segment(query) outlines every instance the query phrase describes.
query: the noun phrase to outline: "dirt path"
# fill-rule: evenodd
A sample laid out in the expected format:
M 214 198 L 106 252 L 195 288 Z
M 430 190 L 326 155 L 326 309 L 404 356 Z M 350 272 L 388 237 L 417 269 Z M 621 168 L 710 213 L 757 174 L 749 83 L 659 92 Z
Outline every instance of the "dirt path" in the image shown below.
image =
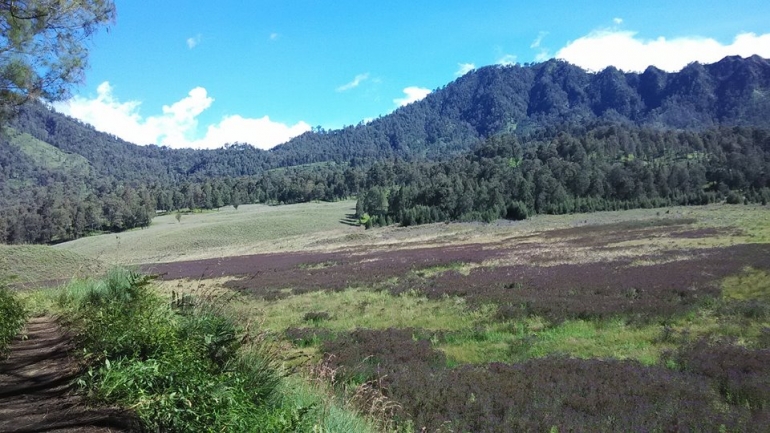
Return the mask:
M 0 360 L 0 432 L 132 432 L 130 417 L 118 410 L 88 407 L 82 397 L 73 392 L 72 382 L 78 372 L 76 364 L 69 355 L 73 347 L 71 340 L 52 317 L 32 318 L 21 335 L 11 345 L 8 359 Z

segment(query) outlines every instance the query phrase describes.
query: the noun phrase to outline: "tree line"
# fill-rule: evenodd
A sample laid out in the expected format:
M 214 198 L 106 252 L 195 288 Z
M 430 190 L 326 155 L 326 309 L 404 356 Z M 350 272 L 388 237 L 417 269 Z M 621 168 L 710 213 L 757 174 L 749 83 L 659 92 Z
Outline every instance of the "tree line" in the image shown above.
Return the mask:
M 554 214 L 711 203 L 723 201 L 766 203 L 770 198 L 770 130 L 750 127 L 713 128 L 701 132 L 665 130 L 599 121 L 592 124 L 546 128 L 527 134 L 502 134 L 481 142 L 472 152 L 443 161 L 385 159 L 368 165 L 327 163 L 269 170 L 257 175 L 135 183 L 92 177 L 85 181 L 76 176 L 40 170 L 41 185 L 32 188 L 3 182 L 4 197 L 16 192 L 15 202 L 4 202 L 0 214 L 0 241 L 11 243 L 41 243 L 62 242 L 93 233 L 119 231 L 148 225 L 157 213 L 211 209 L 252 203 L 287 204 L 314 201 L 334 201 L 357 196 L 356 214 L 367 226 L 394 224 L 409 225 L 445 221 L 491 221 L 501 218 L 522 219 L 535 214 Z M 3 169 L 6 180 L 13 180 L 14 170 Z M 10 153 L 0 156 L 7 161 L 16 154 Z
M 442 221 L 491 221 L 501 218 L 517 220 L 535 214 L 557 214 L 679 205 L 697 205 L 725 201 L 731 203 L 755 202 L 765 204 L 770 200 L 770 130 L 742 127 L 708 129 L 704 132 L 664 130 L 598 122 L 589 126 L 571 126 L 540 131 L 525 137 L 512 134 L 496 136 L 486 141 L 470 154 L 444 162 L 376 164 L 372 169 L 382 174 L 358 195 L 357 215 L 369 226 L 393 224 L 409 225 Z

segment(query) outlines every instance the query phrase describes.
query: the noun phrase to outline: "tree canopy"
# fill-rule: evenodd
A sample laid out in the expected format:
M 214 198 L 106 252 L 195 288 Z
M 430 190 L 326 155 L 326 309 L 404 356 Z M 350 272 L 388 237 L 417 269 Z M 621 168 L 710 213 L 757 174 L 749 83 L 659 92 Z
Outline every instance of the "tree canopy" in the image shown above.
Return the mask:
M 66 96 L 69 85 L 81 81 L 87 64 L 88 49 L 85 42 L 100 28 L 114 21 L 116 12 L 113 0 L 0 0 L 0 121 L 6 118 L 17 106 L 30 99 L 43 98 L 54 101 Z

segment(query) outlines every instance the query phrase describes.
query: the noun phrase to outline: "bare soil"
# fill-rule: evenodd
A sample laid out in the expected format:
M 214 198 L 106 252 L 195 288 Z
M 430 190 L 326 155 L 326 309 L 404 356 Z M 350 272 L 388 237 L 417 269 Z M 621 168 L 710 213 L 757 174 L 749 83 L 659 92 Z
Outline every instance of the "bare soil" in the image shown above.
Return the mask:
M 90 407 L 82 396 L 75 392 L 73 383 L 79 372 L 78 364 L 71 356 L 74 346 L 71 338 L 52 317 L 31 318 L 24 330 L 11 345 L 7 359 L 0 359 L 0 432 L 81 432 L 85 433 L 100 432 L 123 432 L 138 431 L 138 422 L 130 413 L 114 408 Z

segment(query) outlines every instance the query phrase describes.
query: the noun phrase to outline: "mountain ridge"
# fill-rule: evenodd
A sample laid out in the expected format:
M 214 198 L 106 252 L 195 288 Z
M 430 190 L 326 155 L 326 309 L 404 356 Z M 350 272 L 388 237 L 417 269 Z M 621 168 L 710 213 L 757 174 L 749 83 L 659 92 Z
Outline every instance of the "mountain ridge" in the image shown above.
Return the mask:
M 770 127 L 770 117 L 763 115 L 770 112 L 770 61 L 757 56 L 746 58 L 731 56 L 709 65 L 693 63 L 678 72 L 668 73 L 651 66 L 641 73 L 623 73 L 612 66 L 593 74 L 559 59 L 533 65 L 488 66 L 474 70 L 432 93 L 422 100 L 398 109 L 367 124 L 360 124 L 326 134 L 325 144 L 330 145 L 346 156 L 408 157 L 423 154 L 429 157 L 467 150 L 476 142 L 502 132 L 527 131 L 562 123 L 581 122 L 605 118 L 614 121 L 631 122 L 641 126 L 682 129 L 702 129 L 717 125 Z M 314 148 L 320 145 L 316 133 L 306 133 L 272 149 L 273 153 L 292 153 L 290 149 Z M 356 152 L 350 152 L 346 144 L 350 140 L 364 145 Z M 308 155 L 301 163 L 319 162 Z
M 469 150 L 475 144 L 496 134 L 511 132 L 524 133 L 565 123 L 577 123 L 601 119 L 652 127 L 696 130 L 718 125 L 770 127 L 770 60 L 756 56 L 745 58 L 730 56 L 711 64 L 692 63 L 678 72 L 668 73 L 650 65 L 643 73 L 625 73 L 611 66 L 594 74 L 559 59 L 528 65 L 486 66 L 470 72 L 433 92 L 425 98 L 372 121 L 336 130 L 308 132 L 266 151 L 237 143 L 213 150 L 173 149 L 151 145 L 139 146 L 98 131 L 89 125 L 37 105 L 24 108 L 11 125 L 64 151 L 76 153 L 102 165 L 114 165 L 115 157 L 108 151 L 118 149 L 122 166 L 137 165 L 137 159 L 151 165 L 153 174 L 164 173 L 172 181 L 188 175 L 219 176 L 256 175 L 267 169 L 330 161 L 347 164 L 352 159 L 367 161 L 397 157 L 437 159 Z M 211 167 L 222 164 L 230 166 L 228 170 Z M 146 161 L 163 161 L 163 167 Z M 61 135 L 76 136 L 61 140 Z M 88 146 L 94 141 L 101 146 Z

